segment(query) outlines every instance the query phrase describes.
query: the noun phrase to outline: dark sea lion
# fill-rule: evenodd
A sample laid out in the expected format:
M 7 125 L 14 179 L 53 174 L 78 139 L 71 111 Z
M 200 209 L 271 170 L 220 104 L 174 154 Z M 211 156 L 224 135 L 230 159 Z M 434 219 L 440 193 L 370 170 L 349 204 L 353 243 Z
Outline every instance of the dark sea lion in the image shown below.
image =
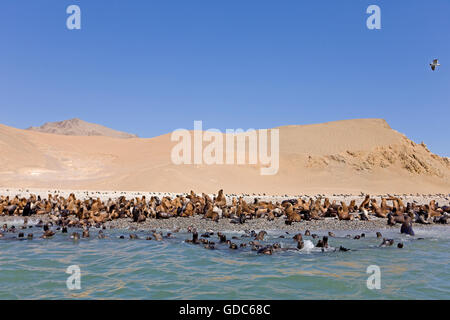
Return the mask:
M 44 230 L 44 234 L 43 234 L 42 238 L 50 238 L 54 236 L 55 235 L 55 231 L 54 233 L 53 231 L 49 229 L 48 225 L 46 225 L 48 224 L 44 225 L 43 230 Z
M 383 235 L 379 232 L 376 232 L 376 234 L 377 238 L 381 238 L 382 236 Z
M 403 243 L 398 243 L 397 246 L 399 248 L 403 248 Z
M 22 216 L 30 216 L 32 214 L 31 209 L 31 204 L 32 203 L 28 202 L 27 203 L 23 209 Z
M 393 239 L 389 239 L 383 238 L 383 242 L 380 245 L 380 247 L 384 247 L 391 246 L 394 244 L 394 240 Z
M 438 217 L 434 217 L 434 223 L 447 224 L 448 224 L 448 222 L 449 216 L 447 214 L 443 214 L 445 215 L 442 215 Z
M 224 242 L 228 241 L 227 240 L 225 235 L 219 232 L 217 233 L 219 234 L 217 234 L 219 238 L 221 243 Z
M 346 252 L 351 250 L 342 246 L 340 246 L 339 251 L 341 251 Z
M 414 232 L 412 228 L 411 218 L 407 216 L 402 224 L 400 231 L 402 233 L 407 234 L 413 236 L 414 236 Z
M 238 249 L 238 246 L 234 243 L 230 243 L 229 248 L 232 249 Z
M 30 233 L 27 235 L 27 239 L 30 240 L 34 239 L 33 238 L 33 234 L 31 233 Z
M 326 236 L 322 236 L 324 237 L 320 240 L 318 242 L 316 246 L 316 247 L 327 248 L 328 248 L 328 237 Z
M 257 251 L 258 254 L 272 255 L 273 253 L 273 247 L 271 246 L 266 246 L 262 248 Z
M 303 240 L 302 237 L 301 233 L 299 233 L 295 235 L 294 234 L 293 239 L 296 241 L 301 241 Z

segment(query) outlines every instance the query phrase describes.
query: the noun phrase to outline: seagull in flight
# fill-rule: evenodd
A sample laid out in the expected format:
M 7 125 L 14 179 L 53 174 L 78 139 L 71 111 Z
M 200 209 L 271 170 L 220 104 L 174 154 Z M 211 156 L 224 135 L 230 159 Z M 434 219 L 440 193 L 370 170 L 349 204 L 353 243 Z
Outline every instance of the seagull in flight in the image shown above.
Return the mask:
M 432 70 L 434 71 L 437 66 L 440 66 L 439 62 L 438 64 L 438 59 L 434 59 L 432 63 L 430 65 Z

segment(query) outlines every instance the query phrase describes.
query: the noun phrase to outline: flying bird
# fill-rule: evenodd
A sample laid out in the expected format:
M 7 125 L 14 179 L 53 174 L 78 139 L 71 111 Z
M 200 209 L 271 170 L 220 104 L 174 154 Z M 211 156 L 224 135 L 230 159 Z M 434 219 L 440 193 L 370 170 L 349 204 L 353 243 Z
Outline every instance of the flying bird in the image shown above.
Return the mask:
M 439 62 L 438 64 L 438 59 L 434 59 L 432 63 L 430 65 L 432 70 L 434 71 L 437 66 L 440 66 Z

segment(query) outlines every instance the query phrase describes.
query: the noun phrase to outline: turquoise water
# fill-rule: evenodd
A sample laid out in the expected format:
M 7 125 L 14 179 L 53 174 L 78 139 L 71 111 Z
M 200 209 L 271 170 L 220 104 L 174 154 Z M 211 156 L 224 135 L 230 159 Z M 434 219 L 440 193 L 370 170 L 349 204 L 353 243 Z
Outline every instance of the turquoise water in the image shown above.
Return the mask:
M 192 238 L 190 233 L 178 233 L 175 239 L 165 239 L 161 242 L 143 240 L 148 234 L 144 232 L 137 232 L 141 239 L 119 239 L 118 235 L 128 235 L 127 231 L 105 230 L 109 239 L 96 239 L 97 230 L 91 228 L 91 238 L 74 242 L 69 235 L 59 233 L 52 239 L 38 239 L 38 228 L 27 229 L 35 234 L 34 241 L 10 239 L 18 234 L 9 234 L 0 240 L 0 299 L 212 299 L 450 299 L 449 249 L 450 239 L 447 227 L 433 227 L 433 229 L 416 230 L 416 237 L 403 236 L 396 231 L 384 231 L 383 236 L 402 241 L 405 246 L 402 250 L 396 247 L 378 248 L 381 240 L 376 238 L 375 233 L 365 231 L 367 237 L 360 240 L 347 239 L 345 235 L 357 232 L 336 231 L 336 238 L 329 238 L 329 244 L 334 247 L 344 246 L 354 250 L 347 252 L 308 252 L 286 251 L 269 256 L 259 255 L 247 248 L 232 251 L 222 245 L 218 250 L 208 250 L 199 245 L 184 243 L 183 239 Z M 79 265 L 81 272 L 81 290 L 67 290 L 66 281 L 70 275 L 65 272 L 69 265 Z M 368 265 L 379 265 L 381 272 L 381 289 L 368 290 L 366 283 L 370 275 L 366 272 Z M 290 234 L 284 240 L 277 237 L 285 232 L 269 232 L 268 242 L 281 242 L 283 247 L 295 247 Z M 227 233 L 229 238 L 243 233 Z M 326 232 L 314 232 L 324 236 Z M 211 240 L 218 242 L 216 237 L 212 236 Z M 69 228 L 69 234 L 75 230 Z M 248 242 L 250 238 L 242 238 Z M 232 240 L 238 243 L 242 240 Z

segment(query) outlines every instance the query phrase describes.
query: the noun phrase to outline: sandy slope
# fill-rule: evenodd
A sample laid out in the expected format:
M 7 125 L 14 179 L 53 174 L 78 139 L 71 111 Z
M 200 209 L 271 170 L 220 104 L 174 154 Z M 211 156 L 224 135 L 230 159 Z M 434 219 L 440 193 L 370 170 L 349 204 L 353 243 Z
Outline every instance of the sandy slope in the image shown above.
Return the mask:
M 171 149 L 178 143 L 171 141 L 170 134 L 148 139 L 137 138 L 121 139 L 99 136 L 67 136 L 22 130 L 0 125 L 0 187 L 20 187 L 111 190 L 128 190 L 185 192 L 192 189 L 198 192 L 214 192 L 223 187 L 227 193 L 264 193 L 268 194 L 349 193 L 357 194 L 361 192 L 380 193 L 450 193 L 450 162 L 448 158 L 441 158 L 429 152 L 425 145 L 416 144 L 389 127 L 385 121 L 380 119 L 360 119 L 333 122 L 314 125 L 280 127 L 280 165 L 278 173 L 273 176 L 261 176 L 258 165 L 174 165 L 171 160 Z

